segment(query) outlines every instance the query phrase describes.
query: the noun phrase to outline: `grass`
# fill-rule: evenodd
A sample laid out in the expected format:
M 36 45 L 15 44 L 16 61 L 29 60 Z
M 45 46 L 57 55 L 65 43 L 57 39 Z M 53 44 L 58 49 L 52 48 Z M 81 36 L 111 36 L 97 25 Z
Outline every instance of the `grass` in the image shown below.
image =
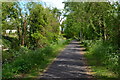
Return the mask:
M 99 79 L 100 77 L 100 80 L 107 80 L 114 79 L 112 80 L 117 79 L 117 75 L 113 72 L 106 68 L 106 66 L 102 65 L 100 65 L 97 61 L 97 60 L 93 55 L 89 55 L 89 53 L 86 53 L 85 55 L 86 59 L 87 57 L 88 63 L 91 67 L 92 70 L 94 74 L 93 75 L 97 78 Z
M 62 40 L 57 43 L 59 44 L 53 44 L 55 45 L 51 44 L 50 46 L 47 46 L 44 48 L 33 50 L 29 50 L 25 48 L 24 48 L 20 50 L 19 51 L 17 54 L 22 54 L 20 55 L 14 59 L 14 61 L 7 63 L 7 61 L 4 65 L 3 63 L 3 71 L 2 69 L 3 74 L 2 74 L 3 79 L 16 78 L 35 78 L 39 76 L 41 73 L 42 75 L 42 73 L 53 60 L 58 54 L 65 46 L 70 40 Z
M 99 80 L 99 79 L 102 80 L 118 80 L 116 79 L 120 80 L 118 78 L 119 67 L 118 62 L 118 58 L 117 56 L 116 58 L 117 54 L 112 54 L 115 53 L 115 48 L 112 44 L 112 46 L 105 43 L 100 42 L 102 41 L 94 42 L 94 44 L 91 40 L 91 43 L 87 44 L 87 46 L 86 45 L 86 42 L 85 45 L 86 46 L 87 48 L 87 53 L 86 51 L 85 57 L 87 58 L 88 62 L 88 63 L 91 67 L 91 68 L 94 73 L 93 73 L 95 77 Z M 88 42 L 90 42 L 89 40 Z
M 52 62 L 57 57 L 58 53 L 60 53 L 61 50 L 63 50 L 64 48 L 67 43 L 70 42 L 68 41 L 68 42 L 66 41 L 65 43 L 64 40 L 63 41 L 60 41 L 59 45 L 52 45 L 52 48 L 53 48 L 54 52 L 53 52 L 55 54 L 51 55 L 51 57 L 49 56 L 49 57 L 47 57 L 47 61 L 43 63 L 41 66 L 38 67 L 38 68 L 32 69 L 30 72 L 30 73 L 25 75 L 26 78 L 37 78 L 39 75 L 42 74 L 46 69 L 48 67 L 48 65 L 50 65 Z M 66 43 L 67 42 L 67 43 Z

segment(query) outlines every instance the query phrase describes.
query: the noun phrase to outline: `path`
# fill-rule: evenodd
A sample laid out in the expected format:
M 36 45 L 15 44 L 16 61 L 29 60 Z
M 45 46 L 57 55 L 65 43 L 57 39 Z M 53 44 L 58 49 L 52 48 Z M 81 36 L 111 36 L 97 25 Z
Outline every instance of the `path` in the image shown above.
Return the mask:
M 87 72 L 89 72 L 87 68 L 87 66 L 85 62 L 85 58 L 83 56 L 84 47 L 83 49 L 81 45 L 80 47 L 80 43 L 77 41 L 72 41 L 60 54 L 55 60 L 44 73 L 45 74 L 41 75 L 41 80 L 60 80 L 58 79 L 62 80 L 60 79 L 65 80 L 84 80 L 82 79 L 87 80 L 94 80 L 89 78 L 93 77 Z

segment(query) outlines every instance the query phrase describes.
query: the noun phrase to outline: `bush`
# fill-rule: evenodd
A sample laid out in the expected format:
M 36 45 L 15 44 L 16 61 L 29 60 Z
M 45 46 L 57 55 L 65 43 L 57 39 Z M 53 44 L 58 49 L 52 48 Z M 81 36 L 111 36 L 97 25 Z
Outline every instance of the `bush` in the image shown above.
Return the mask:
M 12 49 L 19 50 L 20 46 L 19 45 L 19 40 L 16 38 L 11 37 L 7 36 L 3 36 L 2 39 L 2 44 L 4 45 L 3 48 L 7 48 Z
M 89 45 L 88 50 L 89 55 L 91 55 L 95 58 L 96 62 L 96 64 L 100 66 L 104 66 L 110 70 L 111 70 L 116 73 L 118 74 L 119 73 L 118 70 L 119 72 L 119 67 L 120 67 L 118 63 L 119 58 L 118 55 L 117 48 L 118 50 L 117 46 L 113 46 L 115 45 L 108 43 L 110 42 L 104 42 L 100 40 L 98 40 L 93 42 L 91 41 L 84 41 L 87 46 Z
M 10 49 L 6 51 L 2 51 L 2 61 L 5 62 L 10 62 L 21 55 L 28 53 L 29 49 L 26 47 L 19 47 L 21 48 L 17 51 L 13 49 Z
M 5 62 L 7 63 L 3 64 L 3 78 L 10 78 L 14 77 L 14 75 L 22 73 L 26 74 L 24 73 L 28 73 L 34 68 L 36 68 L 45 69 L 45 68 L 51 60 L 51 59 L 55 57 L 58 50 L 59 46 L 64 45 L 62 44 L 66 42 L 64 41 L 60 41 L 59 43 L 61 44 L 57 44 L 57 43 L 53 45 L 47 46 L 43 48 L 39 48 L 35 50 L 30 50 L 25 47 L 21 47 L 19 51 L 16 51 L 16 58 L 14 59 L 15 60 L 9 63 Z
M 6 48 L 10 48 L 11 46 L 10 47 L 11 43 L 10 41 L 6 39 L 2 39 L 2 45 L 4 45 L 3 49 Z
M 14 62 L 3 64 L 3 74 L 4 76 L 2 77 L 8 78 L 13 77 L 13 75 L 21 73 L 28 73 L 31 69 L 32 68 L 36 67 L 37 66 L 41 66 L 41 68 L 43 64 L 43 66 L 46 65 L 49 60 L 50 57 L 52 57 L 52 55 L 54 52 L 53 53 L 53 48 L 52 48 L 49 46 L 44 48 L 39 49 L 32 51 L 34 50 L 28 50 L 24 48 L 20 48 L 22 49 L 16 54 L 20 54 L 22 55 L 18 55 L 20 56 L 13 61 Z M 26 53 L 24 54 L 20 52 L 22 52 Z

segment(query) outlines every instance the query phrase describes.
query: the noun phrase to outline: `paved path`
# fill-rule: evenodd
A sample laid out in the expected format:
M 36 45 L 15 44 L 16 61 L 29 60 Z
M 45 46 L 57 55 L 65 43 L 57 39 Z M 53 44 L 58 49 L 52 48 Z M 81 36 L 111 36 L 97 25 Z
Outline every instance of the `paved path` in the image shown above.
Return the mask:
M 60 54 L 55 60 L 48 68 L 46 72 L 45 71 L 43 75 L 41 75 L 41 80 L 62 80 L 60 79 L 64 80 L 62 79 L 67 80 L 84 80 L 82 79 L 87 80 L 94 80 L 89 78 L 92 78 L 92 76 L 88 73 L 89 71 L 85 62 L 85 58 L 83 56 L 84 49 L 81 45 L 80 47 L 80 43 L 77 41 L 72 41 Z M 88 77 L 89 79 L 87 79 Z

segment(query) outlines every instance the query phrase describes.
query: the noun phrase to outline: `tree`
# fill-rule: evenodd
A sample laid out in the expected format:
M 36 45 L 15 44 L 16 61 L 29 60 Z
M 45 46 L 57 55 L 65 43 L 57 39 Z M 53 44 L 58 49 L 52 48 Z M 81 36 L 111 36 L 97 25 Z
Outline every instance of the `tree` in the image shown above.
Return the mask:
M 111 32 L 112 32 L 116 33 L 112 30 L 112 26 L 117 24 L 113 23 L 118 19 L 115 20 L 116 13 L 113 13 L 113 11 L 116 11 L 115 6 L 115 5 L 108 2 L 97 3 L 91 2 L 93 3 L 88 2 L 82 3 L 83 2 L 79 3 L 71 2 L 66 2 L 65 5 L 66 12 L 67 10 L 69 14 L 67 15 L 65 31 L 66 35 L 67 35 L 67 32 L 71 32 L 69 33 L 68 34 L 72 33 L 70 34 L 76 33 L 75 35 L 76 36 L 80 35 L 78 33 L 81 33 L 83 39 L 97 39 L 102 38 L 103 41 L 110 39 L 116 39 L 111 37 L 116 35 L 111 34 Z M 79 27 L 79 32 L 77 29 L 74 31 L 73 32 L 73 28 L 76 28 L 75 25 L 78 27 Z M 117 26 L 115 27 L 117 31 L 118 31 Z M 72 28 L 70 30 L 70 27 L 74 27 Z M 74 37 L 74 36 L 70 36 L 73 37 Z M 119 22 L 118 20 L 117 22 Z M 116 32 L 118 33 L 120 32 Z
M 52 42 L 57 40 L 59 33 L 59 23 L 57 18 L 56 16 L 58 15 L 54 16 L 55 13 L 54 12 L 53 14 L 54 10 L 53 11 L 47 8 L 43 8 L 41 4 L 36 4 L 38 3 L 34 4 L 31 10 L 30 11 L 30 35 L 32 40 L 30 42 L 36 46 L 34 47 L 43 47 L 48 44 Z

